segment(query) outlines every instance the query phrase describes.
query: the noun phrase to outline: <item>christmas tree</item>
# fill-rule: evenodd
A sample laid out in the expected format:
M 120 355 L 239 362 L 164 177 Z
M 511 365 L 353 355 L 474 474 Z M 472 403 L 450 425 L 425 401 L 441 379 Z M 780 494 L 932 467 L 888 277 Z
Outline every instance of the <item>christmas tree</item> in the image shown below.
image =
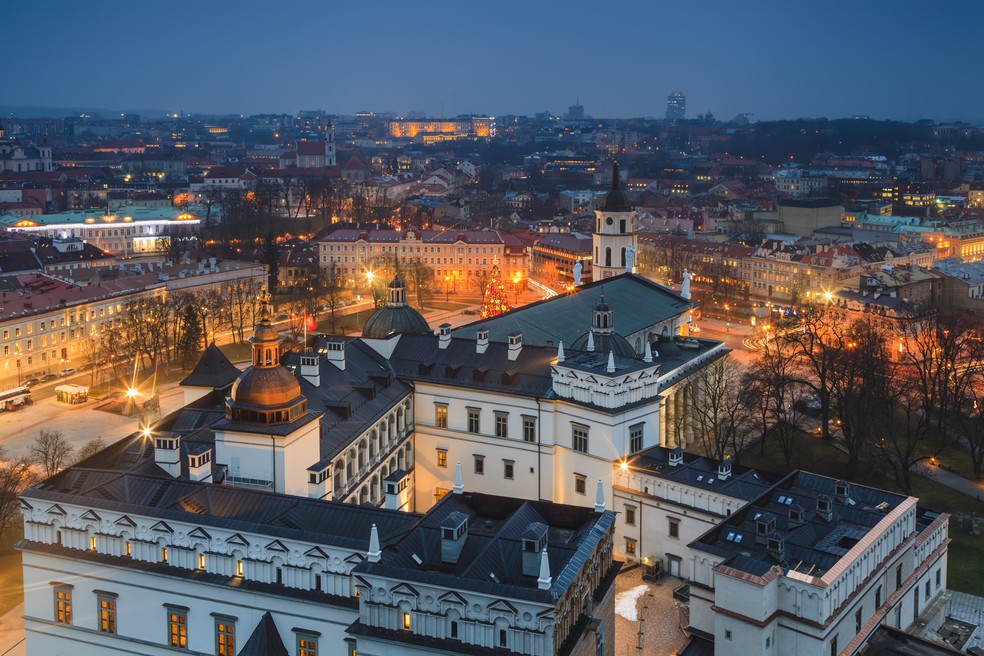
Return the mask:
M 480 316 L 483 319 L 496 316 L 510 310 L 506 299 L 507 295 L 505 288 L 501 279 L 497 261 L 493 261 L 492 268 L 485 289 Z

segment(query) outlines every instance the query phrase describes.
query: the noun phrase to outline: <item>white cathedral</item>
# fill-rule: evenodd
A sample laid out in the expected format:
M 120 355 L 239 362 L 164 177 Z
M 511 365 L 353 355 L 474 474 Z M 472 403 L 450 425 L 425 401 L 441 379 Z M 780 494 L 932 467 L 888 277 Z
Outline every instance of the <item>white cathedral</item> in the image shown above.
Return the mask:
M 722 342 L 677 338 L 690 318 L 690 300 L 630 273 L 635 215 L 616 183 L 598 214 L 596 281 L 568 294 L 454 330 L 442 324 L 436 334 L 406 301 L 404 284 L 397 278 L 360 338 L 320 337 L 302 351 L 284 353 L 265 300 L 252 341 L 253 365 L 241 373 L 212 345 L 184 382 L 186 406 L 172 416 L 26 491 L 21 498 L 24 526 L 25 619 L 29 654 L 192 654 L 318 656 L 322 654 L 614 654 L 612 600 L 619 561 L 658 560 L 669 574 L 692 582 L 691 632 L 696 649 L 710 643 L 713 653 L 839 653 L 885 621 L 907 626 L 945 592 L 946 518 L 917 508 L 914 500 L 799 472 L 780 480 L 683 452 L 695 439 L 689 408 L 696 403 L 687 379 L 728 354 Z M 787 596 L 820 599 L 802 616 L 784 612 Z M 760 594 L 761 609 L 742 601 Z M 856 611 L 865 625 L 852 632 Z M 898 562 L 897 586 L 887 587 Z

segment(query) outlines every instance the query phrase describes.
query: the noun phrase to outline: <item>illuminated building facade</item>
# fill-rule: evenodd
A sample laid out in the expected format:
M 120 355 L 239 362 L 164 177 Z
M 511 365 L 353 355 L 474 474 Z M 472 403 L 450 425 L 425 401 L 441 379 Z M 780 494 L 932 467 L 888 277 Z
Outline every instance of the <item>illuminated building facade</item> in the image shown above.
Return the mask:
M 471 118 L 413 120 L 399 119 L 389 121 L 389 136 L 397 138 L 414 138 L 420 135 L 449 135 L 456 138 L 476 137 L 483 138 L 494 137 L 496 130 L 494 117 L 469 117 Z

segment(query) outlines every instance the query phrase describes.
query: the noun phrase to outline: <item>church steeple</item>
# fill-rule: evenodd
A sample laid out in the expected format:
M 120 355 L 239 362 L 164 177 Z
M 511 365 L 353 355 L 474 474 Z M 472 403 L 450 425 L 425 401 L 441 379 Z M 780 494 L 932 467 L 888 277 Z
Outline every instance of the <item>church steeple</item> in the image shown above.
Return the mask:
M 592 276 L 595 280 L 609 278 L 624 272 L 627 268 L 627 258 L 631 259 L 635 245 L 635 214 L 625 193 L 621 190 L 619 162 L 613 162 L 611 186 L 601 207 L 595 211 L 596 217 L 596 229 L 593 236 L 594 257 L 592 263 Z
M 249 339 L 252 346 L 252 364 L 258 368 L 270 368 L 278 366 L 280 361 L 279 347 L 281 340 L 279 333 L 272 324 L 270 317 L 271 313 L 269 307 L 270 295 L 265 286 L 259 298 L 260 303 L 259 320 L 254 329 L 254 333 Z

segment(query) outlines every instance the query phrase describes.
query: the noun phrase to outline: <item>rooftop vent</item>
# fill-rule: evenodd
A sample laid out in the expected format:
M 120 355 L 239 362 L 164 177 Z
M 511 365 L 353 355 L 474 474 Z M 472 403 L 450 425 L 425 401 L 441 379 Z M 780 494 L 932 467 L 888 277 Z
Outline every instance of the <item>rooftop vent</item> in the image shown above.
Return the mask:
M 727 479 L 731 476 L 732 470 L 732 463 L 730 459 L 726 458 L 719 463 L 718 468 L 718 478 L 722 481 Z
M 546 547 L 547 541 L 547 533 L 548 529 L 546 525 L 540 522 L 532 522 L 524 532 L 521 539 L 522 547 L 522 571 L 524 576 L 529 576 L 534 577 L 539 575 L 540 565 L 540 552 Z
M 441 557 L 442 563 L 456 564 L 467 538 L 468 520 L 468 515 L 461 512 L 455 511 L 448 515 L 441 524 Z
M 451 342 L 451 324 L 447 323 L 439 325 L 439 348 L 443 350 L 448 348 Z
M 482 327 L 477 330 L 476 353 L 480 354 L 484 354 L 488 347 L 489 343 L 489 332 L 487 328 Z
M 768 536 L 775 532 L 776 522 L 776 517 L 770 513 L 759 513 L 755 516 L 756 530 L 756 542 L 759 544 L 766 544 Z
M 833 515 L 833 506 L 832 499 L 826 495 L 820 495 L 817 499 L 817 514 L 828 522 L 832 521 Z
M 679 446 L 670 451 L 669 458 L 669 464 L 674 467 L 683 464 L 683 451 Z

